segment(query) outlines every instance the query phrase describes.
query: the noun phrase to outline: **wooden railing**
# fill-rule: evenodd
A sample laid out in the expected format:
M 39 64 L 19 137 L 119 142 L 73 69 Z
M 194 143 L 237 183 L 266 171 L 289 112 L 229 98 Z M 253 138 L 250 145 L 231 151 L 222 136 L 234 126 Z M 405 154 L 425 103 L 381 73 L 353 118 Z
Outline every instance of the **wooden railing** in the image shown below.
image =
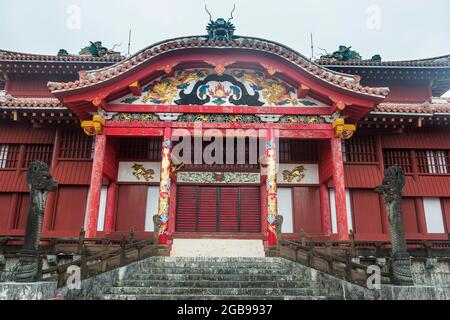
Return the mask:
M 100 273 L 108 271 L 127 264 L 153 255 L 153 247 L 154 239 L 149 239 L 136 241 L 134 238 L 134 231 L 131 229 L 128 237 L 123 236 L 120 240 L 116 239 L 85 239 L 85 232 L 81 230 L 79 238 L 57 238 L 41 239 L 41 247 L 39 256 L 41 260 L 45 257 L 51 254 L 60 256 L 64 255 L 70 259 L 74 256 L 80 256 L 75 260 L 64 264 L 51 266 L 42 271 L 42 277 L 44 281 L 58 280 L 58 287 L 63 286 L 71 274 L 68 269 L 72 266 L 76 266 L 80 268 L 80 274 L 82 280 Z M 24 237 L 6 237 L 0 239 L 0 253 L 9 258 L 18 258 L 18 253 L 22 246 Z
M 74 261 L 64 264 L 48 268 L 42 271 L 43 277 L 49 279 L 56 279 L 58 283 L 58 287 L 64 286 L 71 274 L 68 270 L 70 266 L 75 266 L 79 267 L 80 275 L 82 280 L 101 273 L 123 266 L 132 262 L 140 260 L 153 255 L 153 239 L 144 240 L 133 242 L 129 242 L 123 237 L 118 248 L 113 248 L 111 251 L 107 249 L 97 253 L 90 255 L 87 254 L 86 245 L 85 243 L 81 249 L 81 253 L 80 258 Z
M 298 242 L 305 246 L 310 243 L 318 250 L 325 252 L 329 252 L 339 256 L 344 256 L 349 254 L 353 257 L 370 258 L 383 258 L 390 257 L 391 247 L 390 241 L 355 241 L 354 233 L 350 232 L 349 241 L 315 240 L 308 238 L 304 232 L 301 232 Z M 428 258 L 450 258 L 450 240 L 407 240 L 408 253 L 415 259 Z
M 368 266 L 354 262 L 353 261 L 349 251 L 343 256 L 334 255 L 329 249 L 325 252 L 315 247 L 313 242 L 309 242 L 304 244 L 286 240 L 281 240 L 279 244 L 279 256 L 300 263 L 304 265 L 327 273 L 364 286 L 366 285 L 367 279 L 371 274 L 367 271 Z M 381 279 L 383 283 L 389 283 L 389 274 L 385 272 L 381 272 Z

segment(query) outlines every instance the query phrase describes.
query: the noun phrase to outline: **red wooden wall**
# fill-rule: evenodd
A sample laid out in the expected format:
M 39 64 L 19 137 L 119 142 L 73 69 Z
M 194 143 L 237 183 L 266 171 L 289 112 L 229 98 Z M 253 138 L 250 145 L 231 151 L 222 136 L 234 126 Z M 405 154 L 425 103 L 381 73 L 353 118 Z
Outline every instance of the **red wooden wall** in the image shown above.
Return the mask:
M 11 205 L 12 197 L 12 193 L 0 193 L 0 234 L 5 232 L 8 228 L 8 224 L 9 210 Z
M 144 231 L 145 225 L 146 202 L 147 196 L 147 185 L 120 185 L 118 189 L 118 198 L 116 216 L 115 230 L 121 232 L 129 232 L 132 226 L 136 232 Z
M 347 205 L 352 206 L 353 220 L 353 230 L 359 238 L 379 237 L 383 234 L 382 217 L 383 213 L 380 206 L 380 199 L 378 194 L 370 190 L 351 190 L 351 203 Z
M 53 231 L 62 232 L 72 236 L 78 236 L 81 228 L 84 224 L 84 218 L 87 200 L 88 190 L 88 186 L 62 186 L 58 188 L 57 195 L 56 206 L 53 218 L 52 229 Z
M 294 227 L 294 233 L 299 233 L 303 229 L 307 234 L 316 235 L 321 233 L 321 223 L 320 202 L 319 187 L 293 187 L 293 213 L 294 217 L 293 221 Z

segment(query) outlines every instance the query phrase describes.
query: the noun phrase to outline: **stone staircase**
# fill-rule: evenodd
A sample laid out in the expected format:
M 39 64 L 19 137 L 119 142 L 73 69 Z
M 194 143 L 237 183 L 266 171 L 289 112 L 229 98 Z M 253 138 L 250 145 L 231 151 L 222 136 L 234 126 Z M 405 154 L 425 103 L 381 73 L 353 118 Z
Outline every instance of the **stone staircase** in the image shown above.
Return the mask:
M 318 300 L 339 298 L 330 295 L 326 285 L 321 286 L 307 277 L 301 272 L 296 271 L 295 263 L 281 258 L 241 258 L 207 257 L 153 257 L 141 262 L 139 267 L 131 272 L 127 272 L 111 286 L 103 289 L 97 298 L 108 300 L 158 300 L 162 299 L 173 300 L 224 300 L 228 299 L 239 300 L 253 299 L 260 300 Z

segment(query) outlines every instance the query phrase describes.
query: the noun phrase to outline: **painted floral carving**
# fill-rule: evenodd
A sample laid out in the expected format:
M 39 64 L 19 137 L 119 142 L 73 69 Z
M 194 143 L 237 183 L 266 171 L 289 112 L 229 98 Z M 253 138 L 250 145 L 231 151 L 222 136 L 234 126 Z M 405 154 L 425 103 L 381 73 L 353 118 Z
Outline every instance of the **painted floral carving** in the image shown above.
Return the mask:
M 223 84 L 222 83 L 218 83 L 214 88 L 213 90 L 211 89 L 208 90 L 209 95 L 213 98 L 212 102 L 217 105 L 221 105 L 225 103 L 227 98 L 231 95 L 231 90 L 226 90 Z
M 273 76 L 269 77 L 262 71 L 242 69 L 226 69 L 218 71 L 214 69 L 187 69 L 175 71 L 175 75 L 171 76 L 165 75 L 142 87 L 143 91 L 142 97 L 135 97 L 131 94 L 119 99 L 113 103 L 136 104 L 190 105 L 230 106 L 234 105 L 241 106 L 325 106 L 312 98 L 297 99 L 297 89 L 285 82 Z
M 258 123 L 262 121 L 254 115 L 235 115 L 213 114 L 186 114 L 179 117 L 178 121 L 183 122 L 214 122 L 225 123 L 229 122 L 242 123 Z
M 183 114 L 178 117 L 176 121 L 183 122 L 205 122 L 228 123 L 259 123 L 263 122 L 259 116 L 247 114 Z M 157 115 L 153 113 L 117 113 L 112 117 L 112 121 L 137 122 L 154 122 L 161 121 Z M 326 119 L 320 116 L 314 115 L 286 115 L 288 116 L 283 116 L 276 122 L 280 123 L 303 124 L 327 124 Z
M 179 172 L 177 176 L 177 182 L 184 183 L 251 183 L 260 184 L 260 173 L 236 172 Z
M 160 80 L 144 88 L 145 95 L 143 98 L 143 103 L 151 102 L 155 104 L 172 104 L 177 96 L 179 91 L 188 87 L 190 83 L 199 80 L 206 75 L 204 70 L 196 70 L 194 71 L 178 73 L 175 77 L 164 77 Z
M 159 120 L 157 116 L 155 114 L 151 113 L 118 113 L 113 116 L 112 121 L 136 122 L 154 122 Z
M 266 101 L 269 106 L 280 105 L 298 105 L 299 103 L 295 95 L 295 89 L 286 85 L 280 81 L 273 79 L 275 78 L 269 79 L 265 78 L 263 73 L 257 71 L 253 73 L 246 72 L 240 71 L 234 72 L 236 77 L 242 81 L 251 83 L 252 88 L 256 91 L 261 91 L 263 99 Z
M 304 116 L 288 115 L 290 116 L 285 116 L 281 118 L 279 122 L 282 123 L 303 124 L 325 124 L 325 120 L 322 117 L 313 115 L 309 116 Z
M 164 138 L 162 145 L 161 170 L 160 187 L 160 193 L 158 211 L 159 218 L 161 223 L 159 231 L 159 235 L 158 240 L 160 244 L 167 244 L 168 227 L 169 213 L 170 197 L 171 181 L 170 182 L 171 161 L 172 141 L 168 138 Z
M 275 151 L 276 153 L 275 147 L 272 140 L 266 141 L 266 148 L 267 170 L 266 186 L 267 198 L 267 217 L 268 239 L 269 245 L 274 245 L 278 242 L 276 228 L 277 230 L 278 218 L 277 189 L 276 170 Z

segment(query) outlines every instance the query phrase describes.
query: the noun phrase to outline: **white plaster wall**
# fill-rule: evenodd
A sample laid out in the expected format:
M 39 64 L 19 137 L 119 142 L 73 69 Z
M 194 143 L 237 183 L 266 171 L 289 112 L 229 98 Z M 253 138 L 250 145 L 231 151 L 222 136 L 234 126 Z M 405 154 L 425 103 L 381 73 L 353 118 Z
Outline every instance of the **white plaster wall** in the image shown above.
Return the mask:
M 329 189 L 329 194 L 331 219 L 332 231 L 333 234 L 337 234 L 337 225 L 336 208 L 335 197 L 335 193 L 333 189 Z
M 282 233 L 293 233 L 293 215 L 292 192 L 292 188 L 278 188 L 278 202 L 277 200 L 278 208 L 278 213 L 283 216 Z
M 102 186 L 100 196 L 100 203 L 98 219 L 97 227 L 97 231 L 103 231 L 104 229 L 104 225 L 106 209 L 107 191 L 108 188 L 106 186 Z
M 154 215 L 158 213 L 159 188 L 160 187 L 154 186 L 150 186 L 147 190 L 146 216 L 145 217 L 145 231 L 149 232 L 153 232 L 154 229 L 153 216 Z
M 332 232 L 333 234 L 337 234 L 337 222 L 336 209 L 335 194 L 334 189 L 329 189 L 329 196 L 330 202 L 331 216 Z M 346 199 L 347 213 L 347 217 L 348 231 L 353 230 L 352 219 L 351 199 L 350 194 L 350 190 L 346 190 Z
M 255 240 L 225 239 L 174 239 L 170 255 L 176 257 L 264 257 L 265 255 L 264 248 L 262 240 Z
M 159 182 L 160 178 L 160 166 L 161 166 L 160 162 L 138 162 L 140 161 L 133 162 L 119 161 L 118 178 L 118 182 L 137 182 L 135 183 L 144 182 Z M 145 169 L 153 169 L 155 173 L 152 180 L 147 181 L 142 177 L 139 179 L 133 175 L 133 171 L 132 167 L 135 163 L 143 165 Z
M 441 203 L 440 198 L 424 198 L 423 199 L 425 215 L 426 220 L 427 232 L 430 233 L 445 233 L 445 229 L 444 225 L 442 207 Z

